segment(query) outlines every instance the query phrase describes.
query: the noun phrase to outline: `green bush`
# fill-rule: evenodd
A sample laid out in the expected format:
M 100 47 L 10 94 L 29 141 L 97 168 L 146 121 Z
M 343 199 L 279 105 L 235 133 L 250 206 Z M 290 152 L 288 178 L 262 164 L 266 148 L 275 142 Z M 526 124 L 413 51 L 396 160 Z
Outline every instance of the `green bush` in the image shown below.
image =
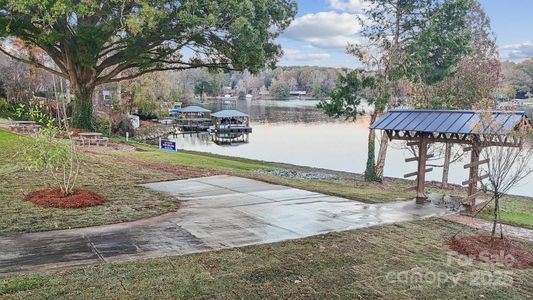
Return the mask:
M 14 118 L 18 120 L 30 120 L 34 121 L 38 124 L 45 126 L 50 126 L 54 124 L 55 120 L 46 110 L 45 106 L 32 100 L 27 103 L 18 103 L 14 108 Z
M 93 116 L 93 127 L 96 132 L 99 132 L 109 136 L 112 132 L 113 121 L 111 117 L 106 114 L 100 114 L 96 116 Z
M 113 134 L 117 134 L 123 136 L 127 132 L 129 132 L 130 136 L 133 136 L 134 130 L 131 121 L 127 115 L 123 114 L 117 114 L 112 117 L 108 115 L 102 114 L 93 118 L 93 127 L 95 131 L 100 132 L 104 134 L 109 136 Z
M 0 98 L 0 111 L 6 111 L 11 108 L 10 107 L 10 106 L 7 100 L 8 99 L 3 98 Z

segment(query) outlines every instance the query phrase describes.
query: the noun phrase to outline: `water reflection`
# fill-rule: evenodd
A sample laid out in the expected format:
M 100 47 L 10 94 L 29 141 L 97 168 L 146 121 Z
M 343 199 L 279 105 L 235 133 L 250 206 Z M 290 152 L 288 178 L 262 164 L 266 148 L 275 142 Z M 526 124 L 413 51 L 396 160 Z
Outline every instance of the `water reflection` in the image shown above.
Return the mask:
M 234 147 L 223 147 L 213 142 L 213 137 L 207 134 L 182 135 L 175 137 L 181 149 L 254 159 L 359 173 L 363 172 L 366 164 L 369 117 L 363 117 L 353 122 L 349 121 L 330 119 L 320 110 L 316 108 L 317 101 L 239 101 L 235 104 L 209 103 L 203 105 L 213 111 L 231 108 L 237 109 L 250 115 L 253 131 L 247 138 L 247 143 L 227 144 Z M 405 163 L 404 158 L 412 156 L 401 141 L 393 141 L 389 149 L 385 169 L 385 175 L 402 178 L 405 173 L 416 171 L 416 163 Z M 450 183 L 460 183 L 468 178 L 468 172 L 462 166 L 470 159 L 466 154 L 452 165 L 450 171 Z M 533 178 L 528 178 L 521 187 L 515 189 L 513 193 L 524 195 L 533 196 L 533 190 L 524 185 L 528 182 L 533 182 Z M 440 181 L 442 176 L 442 168 L 435 168 L 434 172 L 428 173 L 427 179 Z M 432 164 L 439 165 L 443 161 L 431 161 Z

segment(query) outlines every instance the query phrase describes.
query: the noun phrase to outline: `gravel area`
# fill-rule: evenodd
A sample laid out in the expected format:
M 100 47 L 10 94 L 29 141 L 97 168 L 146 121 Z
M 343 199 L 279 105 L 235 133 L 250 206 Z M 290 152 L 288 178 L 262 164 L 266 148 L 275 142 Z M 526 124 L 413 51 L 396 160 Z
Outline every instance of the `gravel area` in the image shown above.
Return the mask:
M 260 169 L 256 169 L 252 172 L 287 178 L 296 179 L 322 179 L 326 180 L 333 179 L 339 178 L 335 175 L 326 173 L 318 172 L 300 172 L 292 170 L 279 170 L 269 171 Z
M 445 208 L 446 208 L 452 211 L 458 212 L 463 211 L 465 207 L 462 203 L 463 198 L 454 196 L 444 195 L 434 193 L 429 195 L 428 199 L 430 200 L 432 204 L 438 207 Z

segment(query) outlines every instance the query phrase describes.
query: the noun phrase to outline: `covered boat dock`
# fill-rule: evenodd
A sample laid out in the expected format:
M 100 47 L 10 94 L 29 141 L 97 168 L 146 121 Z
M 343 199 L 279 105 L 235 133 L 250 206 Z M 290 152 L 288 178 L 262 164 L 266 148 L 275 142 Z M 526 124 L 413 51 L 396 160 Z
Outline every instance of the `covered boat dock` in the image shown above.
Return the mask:
M 178 128 L 182 131 L 193 131 L 197 132 L 202 131 L 206 131 L 211 125 L 211 111 L 200 106 L 189 106 L 180 108 L 176 114 L 176 124 Z
M 250 119 L 249 115 L 239 111 L 235 110 L 222 110 L 211 115 L 213 126 L 211 127 L 211 131 L 218 134 L 243 133 L 251 133 L 252 129 L 250 126 Z

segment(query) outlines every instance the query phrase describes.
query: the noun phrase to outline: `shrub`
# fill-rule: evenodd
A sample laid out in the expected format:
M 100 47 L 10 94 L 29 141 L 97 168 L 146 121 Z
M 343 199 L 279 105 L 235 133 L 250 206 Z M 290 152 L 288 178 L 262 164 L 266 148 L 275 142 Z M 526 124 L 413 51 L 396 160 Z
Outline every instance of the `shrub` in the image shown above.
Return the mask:
M 54 118 L 46 111 L 46 107 L 39 103 L 34 101 L 35 100 L 31 100 L 27 103 L 20 103 L 15 107 L 14 114 L 15 118 L 19 120 L 31 120 L 41 125 L 50 127 L 55 122 L 55 118 Z
M 7 100 L 8 99 L 2 98 L 0 98 L 0 110 L 1 112 L 6 111 L 10 109 L 10 106 Z
M 32 135 L 33 139 L 24 147 L 20 156 L 27 170 L 37 170 L 47 172 L 64 194 L 68 195 L 73 193 L 79 171 L 80 157 L 71 138 L 67 139 L 58 139 L 57 137 L 60 132 L 56 127 L 48 125 Z

